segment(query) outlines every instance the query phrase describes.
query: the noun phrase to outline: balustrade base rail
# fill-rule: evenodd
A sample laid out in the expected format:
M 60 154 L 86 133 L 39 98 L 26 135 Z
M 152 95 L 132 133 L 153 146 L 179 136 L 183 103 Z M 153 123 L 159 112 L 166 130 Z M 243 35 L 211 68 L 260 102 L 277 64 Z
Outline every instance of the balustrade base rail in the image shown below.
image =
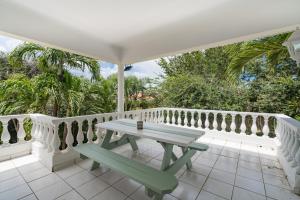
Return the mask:
M 117 113 L 108 113 L 62 118 L 57 118 L 39 114 L 28 114 L 20 115 L 0 116 L 0 160 L 10 159 L 19 155 L 31 153 L 37 156 L 52 171 L 69 164 L 73 164 L 80 156 L 73 150 L 73 146 L 84 143 L 100 143 L 103 132 L 95 130 L 95 124 L 110 120 L 114 120 L 121 116 L 125 118 L 138 119 L 147 122 L 168 124 L 174 126 L 181 126 L 204 130 L 208 133 L 213 133 L 218 137 L 230 140 L 241 137 L 246 138 L 250 143 L 252 139 L 254 143 L 261 142 L 261 146 L 268 145 L 269 141 L 273 142 L 276 141 L 279 145 L 278 152 L 278 158 L 281 163 L 291 185 L 295 192 L 299 193 L 300 183 L 300 122 L 297 121 L 285 115 L 279 114 L 244 112 L 210 110 L 175 108 L 155 108 L 151 109 L 127 111 L 120 115 Z

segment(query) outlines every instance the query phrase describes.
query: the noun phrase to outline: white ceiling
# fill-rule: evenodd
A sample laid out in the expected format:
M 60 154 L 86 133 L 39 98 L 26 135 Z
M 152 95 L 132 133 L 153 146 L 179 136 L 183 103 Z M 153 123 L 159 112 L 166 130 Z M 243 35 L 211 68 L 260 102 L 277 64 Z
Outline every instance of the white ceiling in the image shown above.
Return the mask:
M 300 26 L 300 0 L 0 0 L 0 31 L 5 34 L 70 51 L 115 63 L 128 64 L 197 49 L 201 49 L 264 36 L 292 30 L 297 26 Z

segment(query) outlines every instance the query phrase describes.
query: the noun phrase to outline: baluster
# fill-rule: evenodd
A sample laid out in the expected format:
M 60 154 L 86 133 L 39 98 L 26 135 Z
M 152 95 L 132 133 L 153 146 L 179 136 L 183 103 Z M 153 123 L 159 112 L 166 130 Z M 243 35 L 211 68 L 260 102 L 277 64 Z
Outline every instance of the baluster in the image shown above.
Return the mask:
M 209 127 L 209 113 L 205 113 L 206 116 L 205 121 L 205 129 L 207 129 L 208 131 Z
M 226 132 L 226 121 L 225 118 L 226 120 L 226 115 L 228 114 L 224 113 L 222 115 L 222 121 L 221 125 L 222 131 Z
M 184 121 L 183 126 L 187 126 L 188 125 L 187 112 L 188 111 L 183 111 L 184 113 Z
M 263 135 L 264 133 L 264 136 L 268 137 L 269 133 L 269 126 L 268 121 L 269 123 L 269 117 L 268 116 L 264 116 L 264 125 L 262 129 Z
M 82 127 L 83 122 L 82 121 L 78 121 L 78 133 L 76 139 L 78 143 L 78 145 L 82 144 L 84 139 L 84 137 Z
M 298 150 L 300 145 L 299 142 L 299 137 L 296 132 L 293 133 L 294 141 L 294 145 L 292 146 L 290 155 L 288 159 L 288 161 L 291 161 L 291 166 L 293 167 L 297 166 L 296 158 L 296 154 Z
M 48 146 L 47 144 L 48 152 L 51 152 L 53 150 L 51 144 L 51 142 L 53 138 L 53 125 L 51 124 L 49 124 L 49 131 L 47 141 Z
M 42 130 L 41 134 L 42 132 L 42 139 L 44 146 L 44 148 L 47 148 L 48 143 L 47 145 L 48 130 L 49 132 L 47 125 L 49 124 L 43 123 Z
M 67 148 L 66 148 L 68 151 L 72 149 L 72 146 L 74 141 L 72 133 L 72 123 L 73 122 L 69 121 L 67 123 L 67 132 L 66 141 L 65 141 L 67 145 Z
M 172 110 L 172 124 L 175 124 L 176 121 L 175 116 L 175 110 Z
M 194 117 L 195 113 L 193 110 L 191 113 L 191 119 L 190 124 L 191 122 L 191 127 L 194 127 L 195 125 L 195 121 Z
M 38 122 L 38 127 L 36 136 L 38 141 L 41 141 L 41 135 L 42 127 L 42 123 L 40 122 Z
M 296 167 L 296 171 L 297 175 L 300 175 L 300 145 L 299 147 L 300 143 L 300 139 L 299 135 L 298 135 L 297 140 L 298 145 L 298 149 L 296 151 L 295 157 Z M 299 134 L 299 133 L 300 132 L 296 133 L 297 134 Z
M 35 138 L 36 127 L 36 123 L 34 119 L 32 119 L 32 125 L 31 134 L 32 138 Z
M 289 154 L 289 148 L 292 141 L 292 135 L 289 128 L 286 128 L 286 133 L 287 135 L 284 146 L 282 147 L 284 148 L 283 150 L 283 154 L 286 158 Z
M 24 141 L 25 137 L 24 122 L 24 118 L 20 118 L 18 119 L 19 123 L 19 129 L 17 134 L 18 136 L 19 141 Z
M 170 111 L 166 110 L 166 122 L 168 125 L 170 121 L 169 112 Z
M 92 143 L 93 141 L 92 142 L 93 137 L 92 124 L 92 120 L 88 120 L 88 132 L 87 133 L 88 143 Z
M 158 110 L 155 110 L 156 119 L 156 123 L 159 123 L 160 121 L 160 114 Z
M 251 134 L 256 135 L 257 131 L 257 126 L 256 121 L 257 123 L 257 115 L 253 115 L 252 117 L 253 121 L 251 129 L 252 134 L 251 132 Z
M 213 129 L 216 130 L 217 130 L 218 126 L 217 119 L 217 113 L 213 113 L 214 116 L 213 121 Z
M 10 134 L 8 130 L 8 120 L 4 120 L 0 121 L 2 122 L 3 131 L 2 132 L 1 139 L 3 143 L 4 144 L 8 144 L 10 139 Z
M 239 134 L 245 134 L 246 132 L 246 115 L 241 114 L 241 127 L 240 125 L 241 133 Z
M 48 124 L 44 123 L 42 125 L 42 132 L 41 130 L 42 136 L 41 135 L 42 141 L 43 145 L 44 143 L 43 147 L 46 149 L 48 145 L 47 142 L 48 133 L 48 129 L 46 125 Z
M 51 143 L 54 154 L 60 153 L 59 147 L 60 145 L 60 140 L 58 134 L 58 126 L 56 123 L 54 126 L 54 131 L 53 138 Z
M 235 119 L 236 115 L 235 114 L 231 114 L 232 118 L 230 129 L 231 129 L 231 132 L 235 133 L 236 125 Z

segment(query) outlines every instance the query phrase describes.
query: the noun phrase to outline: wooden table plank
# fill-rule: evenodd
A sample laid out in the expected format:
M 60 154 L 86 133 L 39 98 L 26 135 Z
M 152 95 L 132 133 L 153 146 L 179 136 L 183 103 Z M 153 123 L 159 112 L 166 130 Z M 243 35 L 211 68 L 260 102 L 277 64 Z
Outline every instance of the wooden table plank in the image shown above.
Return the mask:
M 136 127 L 122 124 L 118 122 L 118 120 L 114 121 L 111 121 L 98 124 L 95 126 L 98 128 L 106 129 L 114 131 L 123 132 L 127 134 L 139 137 L 152 139 L 158 141 L 164 142 L 166 143 L 170 143 L 181 146 L 187 146 L 196 140 L 196 139 L 201 136 L 196 137 L 192 137 L 189 135 L 185 136 L 172 133 L 170 133 L 162 131 L 158 131 L 149 129 L 145 129 L 139 130 Z

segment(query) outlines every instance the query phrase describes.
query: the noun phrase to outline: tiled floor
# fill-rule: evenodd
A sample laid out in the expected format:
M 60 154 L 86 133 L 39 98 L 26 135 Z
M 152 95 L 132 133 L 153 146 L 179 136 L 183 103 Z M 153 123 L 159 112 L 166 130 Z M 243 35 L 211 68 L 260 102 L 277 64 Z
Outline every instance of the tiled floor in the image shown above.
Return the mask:
M 284 174 L 276 157 L 276 152 L 273 147 L 263 147 L 250 144 L 240 140 L 232 141 L 223 140 L 213 135 L 207 135 L 201 138 L 202 142 L 207 142 L 210 146 L 209 151 L 201 153 L 199 151 L 193 158 L 193 168 L 190 172 L 183 169 L 176 174 L 179 180 L 179 186 L 170 194 L 163 199 L 174 200 L 261 200 L 274 200 L 300 199 L 300 197 L 290 192 L 290 188 Z M 92 163 L 90 160 L 79 160 L 76 164 L 53 173 L 48 170 L 32 156 L 27 156 L 0 163 L 0 200 L 12 200 L 16 199 L 29 200 L 48 200 L 52 199 L 67 200 L 81 200 L 85 199 L 100 200 L 146 200 L 150 199 L 144 195 L 144 190 L 143 186 L 107 168 L 103 167 L 93 171 L 88 171 Z M 158 143 L 148 140 L 138 140 L 140 151 L 138 155 L 132 153 L 129 146 L 124 146 L 116 150 L 116 152 L 133 159 L 146 163 L 152 167 L 159 168 L 161 163 L 163 150 Z M 180 148 L 176 153 L 180 154 Z

